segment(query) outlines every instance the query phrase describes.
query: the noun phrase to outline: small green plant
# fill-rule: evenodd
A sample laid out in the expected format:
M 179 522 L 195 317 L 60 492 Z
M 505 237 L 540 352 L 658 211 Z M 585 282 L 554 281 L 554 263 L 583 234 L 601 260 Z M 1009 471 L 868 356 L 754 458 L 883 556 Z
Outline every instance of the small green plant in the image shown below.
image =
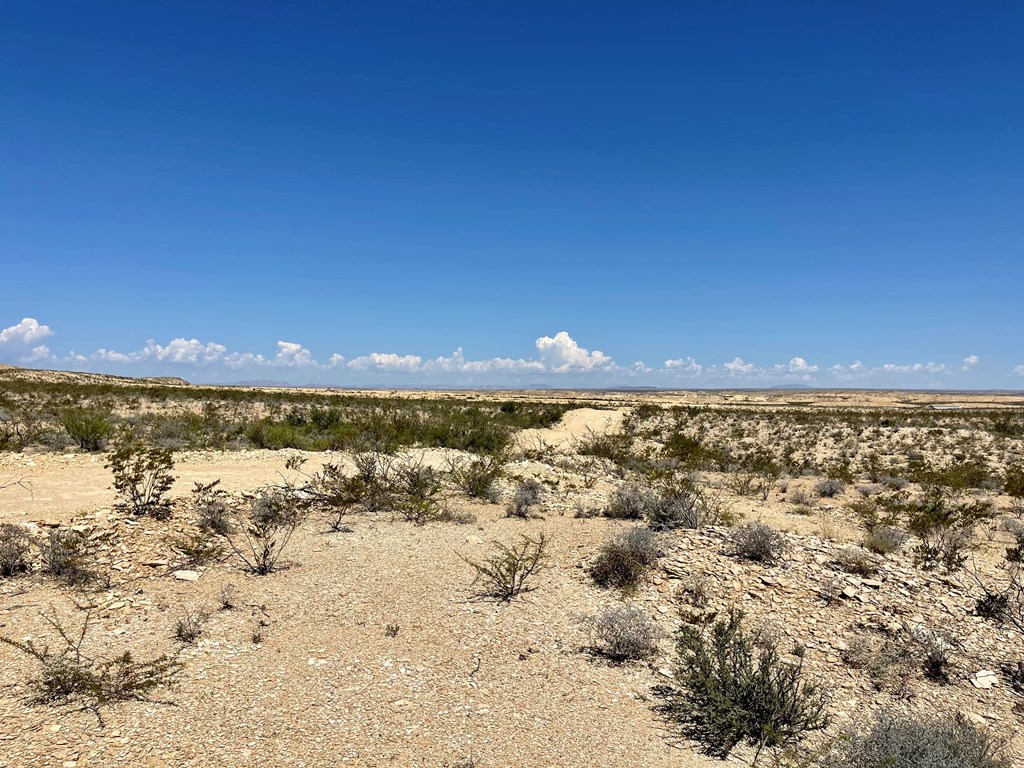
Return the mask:
M 595 557 L 590 569 L 591 576 L 598 585 L 607 588 L 613 587 L 628 593 L 634 592 L 645 579 L 661 555 L 661 548 L 657 536 L 647 528 L 637 527 L 624 532 L 603 544 Z
M 755 746 L 759 752 L 767 747 L 782 747 L 796 743 L 806 735 L 827 726 L 826 698 L 818 686 L 804 679 L 802 655 L 791 662 L 783 658 L 774 640 L 768 637 L 753 638 L 743 627 L 743 613 L 733 608 L 726 617 L 718 620 L 706 631 L 685 626 L 679 635 L 678 648 L 681 660 L 675 678 L 680 689 L 668 699 L 667 712 L 682 724 L 687 735 L 700 743 L 710 755 L 725 758 L 741 741 Z
M 1012 761 L 1004 755 L 1004 743 L 989 731 L 978 728 L 961 715 L 918 719 L 886 713 L 877 717 L 872 727 L 866 733 L 853 733 L 839 743 L 839 754 L 831 756 L 828 764 L 837 768 L 1010 768 Z
M 175 463 L 169 450 L 146 445 L 132 430 L 125 428 L 118 432 L 106 465 L 112 472 L 114 480 L 113 485 L 127 508 L 137 515 L 147 515 L 155 517 L 167 517 L 170 513 L 169 502 L 165 497 L 175 480 L 171 472 Z
M 600 652 L 613 661 L 618 662 L 643 660 L 652 657 L 657 651 L 657 645 L 660 634 L 657 627 L 644 611 L 635 606 L 625 604 L 610 608 L 592 619 L 593 632 Z
M 485 560 L 477 562 L 465 560 L 477 572 L 473 583 L 479 587 L 478 595 L 508 602 L 531 588 L 527 586 L 527 581 L 546 565 L 548 540 L 542 532 L 536 539 L 524 535 L 516 545 L 508 545 L 496 542 L 494 546 L 495 552 Z
M 181 534 L 170 539 L 170 547 L 182 556 L 183 565 L 190 567 L 208 565 L 224 556 L 224 548 L 221 544 L 211 533 L 201 530 Z
M 26 530 L 22 526 L 5 523 L 0 525 L 0 578 L 9 578 L 29 570 L 29 555 L 31 548 L 31 541 Z
M 392 466 L 391 477 L 393 485 L 392 502 L 395 509 L 405 520 L 420 525 L 439 519 L 443 515 L 442 492 L 443 488 L 442 477 L 438 471 L 424 463 L 421 458 L 396 461 Z
M 202 610 L 190 610 L 186 609 L 181 616 L 177 619 L 174 632 L 174 638 L 179 641 L 185 644 L 194 644 L 202 634 L 204 626 L 210 616 L 209 612 Z
M 113 426 L 111 422 L 109 413 L 95 409 L 79 408 L 70 408 L 63 411 L 60 418 L 61 424 L 70 437 L 84 450 L 93 452 L 102 450 L 113 433 Z

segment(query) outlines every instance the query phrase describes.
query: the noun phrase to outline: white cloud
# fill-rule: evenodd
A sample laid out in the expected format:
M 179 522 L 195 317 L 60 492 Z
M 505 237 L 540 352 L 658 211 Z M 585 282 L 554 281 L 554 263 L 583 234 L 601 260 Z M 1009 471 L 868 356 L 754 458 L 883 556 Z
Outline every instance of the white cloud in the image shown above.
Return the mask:
M 311 367 L 318 366 L 318 363 L 314 360 L 310 351 L 299 344 L 293 342 L 277 341 L 278 352 L 274 360 L 273 365 L 281 367 Z
M 334 368 L 341 367 L 347 359 L 343 355 L 335 353 L 330 357 L 327 367 Z
M 24 318 L 15 325 L 0 330 L 0 345 L 13 344 L 27 346 L 53 335 L 53 331 L 47 325 L 41 325 L 35 318 Z
M 566 332 L 561 330 L 553 338 L 545 336 L 537 339 L 535 343 L 540 360 L 546 370 L 558 373 L 574 370 L 583 371 L 614 365 L 614 360 L 596 349 L 593 353 L 582 347 Z
M 754 364 L 745 362 L 741 357 L 737 356 L 731 361 L 722 366 L 730 375 L 747 375 L 759 371 Z
M 972 354 L 966 357 L 962 362 L 961 370 L 967 371 L 973 368 L 979 361 L 978 356 Z
M 808 364 L 806 360 L 801 357 L 794 357 L 781 369 L 791 373 L 805 374 L 818 372 L 818 366 Z M 777 370 L 781 366 L 775 366 Z
M 688 356 L 684 358 L 671 359 L 664 361 L 664 368 L 669 372 L 687 375 L 700 375 L 704 367 L 693 358 Z
M 368 355 L 357 357 L 347 363 L 348 367 L 355 370 L 368 370 L 413 372 L 418 370 L 422 361 L 421 356 L 411 355 L 399 355 L 392 353 L 372 353 Z
M 1020 376 L 1024 376 L 1024 364 L 1018 365 L 1012 369 L 1012 374 Z

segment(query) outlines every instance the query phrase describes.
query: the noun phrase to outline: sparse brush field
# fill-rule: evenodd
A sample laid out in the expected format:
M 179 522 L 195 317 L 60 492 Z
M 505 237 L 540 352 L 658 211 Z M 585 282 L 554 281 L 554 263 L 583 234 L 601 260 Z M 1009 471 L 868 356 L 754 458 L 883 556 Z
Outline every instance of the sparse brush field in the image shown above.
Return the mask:
M 196 387 L 176 382 L 3 370 L 0 382 L 0 766 L 626 766 L 714 766 L 723 757 L 783 766 L 997 768 L 1024 758 L 1024 452 L 1024 399 L 1008 395 L 847 392 L 698 393 L 562 392 L 389 393 Z

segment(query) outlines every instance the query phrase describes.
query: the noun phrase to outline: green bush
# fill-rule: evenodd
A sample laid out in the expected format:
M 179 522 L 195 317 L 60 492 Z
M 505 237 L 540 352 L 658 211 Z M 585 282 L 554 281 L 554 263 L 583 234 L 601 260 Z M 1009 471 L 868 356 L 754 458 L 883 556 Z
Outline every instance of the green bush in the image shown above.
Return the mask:
M 527 581 L 546 565 L 548 557 L 547 552 L 548 540 L 543 532 L 535 539 L 523 535 L 517 545 L 494 543 L 494 552 L 486 559 L 482 561 L 464 560 L 475 569 L 476 574 L 473 584 L 478 587 L 478 594 L 483 597 L 488 597 L 503 601 L 509 601 L 532 588 L 527 586 Z
M 83 408 L 70 408 L 63 411 L 61 415 L 61 424 L 70 437 L 85 451 L 98 451 L 103 449 L 113 432 L 113 426 L 111 422 L 109 413 L 98 410 Z
M 961 569 L 967 560 L 966 550 L 971 546 L 974 529 L 979 522 L 992 516 L 992 509 L 987 503 L 972 500 L 956 502 L 947 497 L 941 489 L 933 487 L 921 498 L 908 504 L 907 529 L 919 538 L 920 542 L 914 551 L 916 561 L 923 569 L 930 570 L 942 567 L 950 571 Z
M 276 570 L 280 559 L 291 538 L 303 519 L 302 512 L 291 495 L 270 491 L 256 499 L 239 525 L 236 532 L 225 537 L 231 549 L 253 575 L 268 575 Z
M 125 427 L 118 434 L 105 466 L 111 469 L 113 476 L 113 485 L 127 507 L 136 515 L 147 515 L 155 517 L 167 517 L 170 513 L 169 501 L 165 497 L 175 480 L 171 472 L 175 463 L 169 450 L 146 445 L 136 434 Z
M 683 727 L 687 736 L 701 743 L 707 753 L 724 759 L 742 741 L 759 749 L 792 745 L 810 732 L 824 728 L 829 720 L 825 712 L 826 700 L 820 688 L 804 679 L 802 657 L 792 661 L 783 660 L 774 640 L 764 637 L 754 638 L 742 627 L 743 613 L 733 608 L 727 617 L 717 620 L 707 631 L 685 626 L 679 635 L 678 648 L 681 660 L 675 676 L 679 689 L 670 699 L 667 710 Z

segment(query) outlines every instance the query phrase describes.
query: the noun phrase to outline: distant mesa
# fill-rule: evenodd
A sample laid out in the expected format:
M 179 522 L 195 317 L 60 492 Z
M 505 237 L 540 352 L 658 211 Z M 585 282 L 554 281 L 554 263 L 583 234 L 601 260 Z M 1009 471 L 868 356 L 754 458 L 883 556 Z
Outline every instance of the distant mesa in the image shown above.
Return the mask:
M 290 388 L 294 385 L 288 382 L 268 380 L 253 380 L 249 381 L 243 381 L 235 382 L 227 386 L 254 387 L 265 387 L 286 388 Z

